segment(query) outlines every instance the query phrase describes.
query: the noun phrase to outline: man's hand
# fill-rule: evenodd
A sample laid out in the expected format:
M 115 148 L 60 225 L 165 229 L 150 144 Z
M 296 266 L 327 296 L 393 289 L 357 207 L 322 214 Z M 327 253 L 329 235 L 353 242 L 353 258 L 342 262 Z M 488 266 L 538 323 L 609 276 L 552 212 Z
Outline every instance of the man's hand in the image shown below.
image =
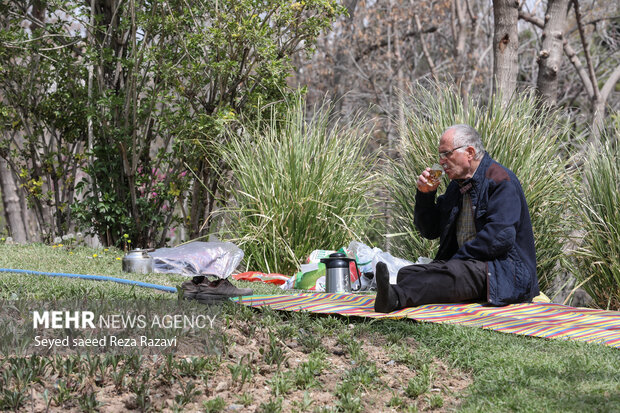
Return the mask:
M 431 179 L 431 173 L 430 175 L 431 168 L 427 167 L 418 178 L 417 183 L 417 189 L 421 192 L 426 193 L 436 191 L 440 183 L 440 180 L 435 180 Z

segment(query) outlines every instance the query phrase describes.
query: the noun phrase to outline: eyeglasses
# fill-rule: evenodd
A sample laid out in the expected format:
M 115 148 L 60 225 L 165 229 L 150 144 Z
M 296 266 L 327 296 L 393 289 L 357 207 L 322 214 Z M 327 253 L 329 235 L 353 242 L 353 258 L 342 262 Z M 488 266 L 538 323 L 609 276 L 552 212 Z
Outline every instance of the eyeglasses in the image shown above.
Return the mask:
M 453 152 L 466 146 L 467 145 L 461 145 L 463 146 L 456 147 L 449 151 L 439 152 L 439 154 L 438 154 L 440 159 L 444 159 L 451 155 Z

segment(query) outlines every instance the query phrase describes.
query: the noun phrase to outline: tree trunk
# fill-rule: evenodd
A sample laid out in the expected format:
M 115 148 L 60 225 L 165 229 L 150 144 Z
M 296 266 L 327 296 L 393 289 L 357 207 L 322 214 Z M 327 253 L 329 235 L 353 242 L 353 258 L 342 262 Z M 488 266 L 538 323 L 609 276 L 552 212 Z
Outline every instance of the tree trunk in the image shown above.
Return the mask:
M 12 173 L 4 159 L 0 158 L 0 189 L 2 193 L 2 199 L 5 216 L 10 235 L 16 243 L 25 243 L 28 239 L 26 228 L 22 215 L 20 200 Z
M 591 132 L 588 141 L 590 143 L 598 142 L 602 128 L 604 127 L 604 121 L 606 104 L 610 93 L 614 90 L 615 86 L 620 80 L 620 66 L 617 66 L 605 82 L 599 91 L 599 82 L 589 56 L 588 46 L 589 42 L 583 29 L 581 14 L 579 10 L 579 4 L 577 1 L 569 0 L 573 2 L 575 9 L 575 17 L 577 21 L 579 29 L 580 39 L 584 48 L 584 54 L 586 58 L 587 68 L 583 65 L 577 53 L 570 44 L 567 38 L 563 37 L 562 43 L 564 52 L 568 59 L 575 69 L 579 78 L 582 82 L 583 88 L 590 100 L 591 108 Z M 520 18 L 533 24 L 542 29 L 545 29 L 545 23 L 540 19 L 528 13 L 520 12 Z
M 494 60 L 493 75 L 494 79 L 493 90 L 494 96 L 499 97 L 504 107 L 509 102 L 516 89 L 516 84 L 518 69 L 518 33 L 517 29 L 518 19 L 518 2 L 515 0 L 493 0 L 494 26 L 494 38 L 493 42 L 494 52 Z
M 188 227 L 189 233 L 189 238 L 193 240 L 206 235 L 209 231 L 209 222 L 206 222 L 210 214 L 214 204 L 214 192 L 217 188 L 218 180 L 218 174 L 213 174 L 207 162 L 199 161 L 196 173 L 197 178 L 194 179 L 191 197 L 190 210 L 190 218 Z
M 342 113 L 343 109 L 345 91 L 343 90 L 344 86 L 342 83 L 342 78 L 346 75 L 349 70 L 348 62 L 350 58 L 348 51 L 340 48 L 337 52 L 334 58 L 333 71 L 333 83 L 334 87 L 332 97 L 334 107 L 333 116 L 337 116 Z M 354 18 L 358 0 L 348 0 L 343 2 L 343 4 L 347 10 L 347 21 L 349 25 L 352 22 Z
M 599 90 L 599 82 L 595 70 L 595 66 L 589 50 L 589 44 L 590 42 L 586 36 L 583 20 L 578 0 L 572 0 L 576 19 L 588 71 L 589 78 L 592 86 L 592 93 L 591 97 L 592 105 L 592 118 L 591 135 L 588 142 L 598 142 L 604 126 L 605 105 L 608 97 L 611 92 L 620 78 L 620 66 L 617 66 L 603 86 L 603 88 Z
M 463 101 L 467 101 L 464 94 L 466 80 L 465 82 L 466 73 L 470 70 L 466 66 L 467 51 L 466 48 L 468 37 L 468 31 L 469 27 L 465 11 L 466 7 L 464 0 L 453 0 L 451 3 L 451 22 L 452 26 L 451 28 L 454 41 L 454 58 L 455 62 L 454 69 L 454 78 L 459 88 Z
M 555 105 L 557 102 L 558 80 L 558 74 L 562 63 L 563 51 L 563 37 L 566 21 L 566 17 L 568 10 L 569 0 L 549 0 L 548 2 L 544 28 L 542 35 L 542 48 L 539 54 L 538 59 L 539 69 L 537 83 L 537 91 L 539 95 L 544 101 L 550 105 Z

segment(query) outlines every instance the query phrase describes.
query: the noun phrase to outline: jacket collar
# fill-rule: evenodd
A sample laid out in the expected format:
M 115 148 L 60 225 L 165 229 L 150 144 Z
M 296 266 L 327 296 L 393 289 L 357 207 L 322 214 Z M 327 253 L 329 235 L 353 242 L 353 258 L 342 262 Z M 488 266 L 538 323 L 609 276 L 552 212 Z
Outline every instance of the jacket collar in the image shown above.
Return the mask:
M 474 187 L 479 187 L 484 178 L 485 172 L 492 160 L 486 151 L 473 176 L 470 178 L 463 180 L 456 180 L 457 184 L 459 185 L 461 194 L 468 192 Z

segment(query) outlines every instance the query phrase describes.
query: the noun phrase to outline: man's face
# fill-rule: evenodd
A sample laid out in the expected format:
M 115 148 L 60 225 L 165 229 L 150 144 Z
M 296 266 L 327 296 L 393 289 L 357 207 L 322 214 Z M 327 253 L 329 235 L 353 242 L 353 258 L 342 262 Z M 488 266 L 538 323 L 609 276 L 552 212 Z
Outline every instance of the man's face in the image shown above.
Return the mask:
M 449 130 L 441 137 L 438 152 L 445 154 L 445 157 L 440 157 L 439 161 L 445 172 L 450 179 L 465 179 L 469 178 L 473 175 L 471 172 L 471 165 L 470 161 L 473 159 L 472 150 L 475 155 L 475 150 L 471 147 L 463 147 L 456 150 L 457 148 L 453 146 L 453 131 Z

